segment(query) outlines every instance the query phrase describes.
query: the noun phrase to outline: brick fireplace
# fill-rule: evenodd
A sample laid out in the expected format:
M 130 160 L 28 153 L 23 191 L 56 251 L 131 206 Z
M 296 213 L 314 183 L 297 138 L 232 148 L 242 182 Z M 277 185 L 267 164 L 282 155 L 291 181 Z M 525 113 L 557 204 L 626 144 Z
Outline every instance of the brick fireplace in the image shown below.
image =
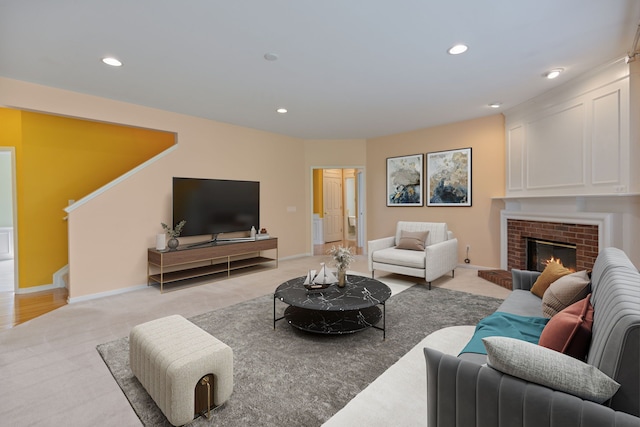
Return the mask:
M 557 210 L 537 211 L 523 211 L 509 208 L 511 203 L 507 203 L 508 208 L 501 211 L 500 260 L 500 270 L 479 270 L 478 275 L 507 289 L 511 289 L 511 268 L 527 269 L 527 237 L 576 246 L 576 270 L 591 270 L 598 253 L 605 247 L 614 246 L 614 242 L 618 240 L 620 235 L 618 214 L 599 212 L 569 212 Z M 518 202 L 515 206 L 520 207 Z
M 507 219 L 507 270 L 515 269 L 527 269 L 527 237 L 571 245 L 575 245 L 576 265 L 576 271 L 591 270 L 599 251 L 599 239 L 598 226 L 591 224 L 577 224 L 543 221 Z

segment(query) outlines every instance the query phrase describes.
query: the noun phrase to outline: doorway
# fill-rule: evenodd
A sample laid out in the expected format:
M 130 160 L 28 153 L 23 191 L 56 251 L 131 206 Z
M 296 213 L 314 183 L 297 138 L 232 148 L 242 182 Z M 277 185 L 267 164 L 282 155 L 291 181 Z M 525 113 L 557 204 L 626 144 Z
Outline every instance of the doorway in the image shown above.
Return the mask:
M 364 254 L 364 174 L 362 169 L 358 168 L 330 169 L 313 169 L 313 192 L 312 196 L 313 204 L 313 255 L 324 255 L 333 246 L 342 246 L 354 248 L 354 254 Z
M 0 292 L 15 292 L 16 288 L 16 272 L 15 251 L 14 244 L 16 240 L 15 229 L 15 150 L 13 147 L 0 147 Z

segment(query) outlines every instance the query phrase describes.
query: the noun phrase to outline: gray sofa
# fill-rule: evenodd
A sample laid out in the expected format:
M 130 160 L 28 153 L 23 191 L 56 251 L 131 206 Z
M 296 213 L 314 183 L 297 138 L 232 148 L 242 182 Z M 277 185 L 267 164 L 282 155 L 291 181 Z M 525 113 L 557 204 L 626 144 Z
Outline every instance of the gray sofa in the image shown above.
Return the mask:
M 591 302 L 594 308 L 594 320 L 587 362 L 618 382 L 620 387 L 613 397 L 602 405 L 508 375 L 482 364 L 486 362 L 486 356 L 464 354 L 459 357 L 450 356 L 429 348 L 424 349 L 427 365 L 428 427 L 446 427 L 485 426 L 489 427 L 538 426 L 576 426 L 587 427 L 620 426 L 639 427 L 640 422 L 640 274 L 621 249 L 606 248 L 597 257 L 591 276 Z M 513 291 L 498 310 L 526 316 L 542 316 L 542 300 L 529 291 L 539 273 L 513 270 Z

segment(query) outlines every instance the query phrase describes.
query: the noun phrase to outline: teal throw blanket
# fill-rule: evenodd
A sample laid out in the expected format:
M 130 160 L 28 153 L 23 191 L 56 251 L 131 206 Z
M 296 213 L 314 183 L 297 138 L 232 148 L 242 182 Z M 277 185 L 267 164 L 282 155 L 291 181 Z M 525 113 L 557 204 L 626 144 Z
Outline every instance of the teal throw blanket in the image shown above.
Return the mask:
M 549 319 L 540 317 L 529 317 L 512 314 L 504 312 L 495 312 L 480 321 L 477 325 L 473 336 L 469 342 L 460 353 L 472 353 L 487 354 L 482 339 L 483 337 L 497 336 L 514 338 L 537 344 L 540 336 Z

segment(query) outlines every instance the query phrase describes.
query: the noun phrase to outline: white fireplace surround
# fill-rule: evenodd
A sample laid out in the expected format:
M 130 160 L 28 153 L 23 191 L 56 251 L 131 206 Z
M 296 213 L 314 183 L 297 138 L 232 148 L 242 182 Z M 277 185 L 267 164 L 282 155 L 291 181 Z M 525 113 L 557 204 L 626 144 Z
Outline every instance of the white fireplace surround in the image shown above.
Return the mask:
M 619 215 L 614 213 L 588 212 L 552 212 L 516 211 L 502 210 L 500 228 L 501 232 L 500 255 L 500 259 L 501 269 L 507 270 L 508 258 L 508 247 L 507 224 L 508 219 L 519 220 L 572 224 L 593 225 L 598 227 L 598 252 L 604 248 L 612 246 L 620 247 Z

